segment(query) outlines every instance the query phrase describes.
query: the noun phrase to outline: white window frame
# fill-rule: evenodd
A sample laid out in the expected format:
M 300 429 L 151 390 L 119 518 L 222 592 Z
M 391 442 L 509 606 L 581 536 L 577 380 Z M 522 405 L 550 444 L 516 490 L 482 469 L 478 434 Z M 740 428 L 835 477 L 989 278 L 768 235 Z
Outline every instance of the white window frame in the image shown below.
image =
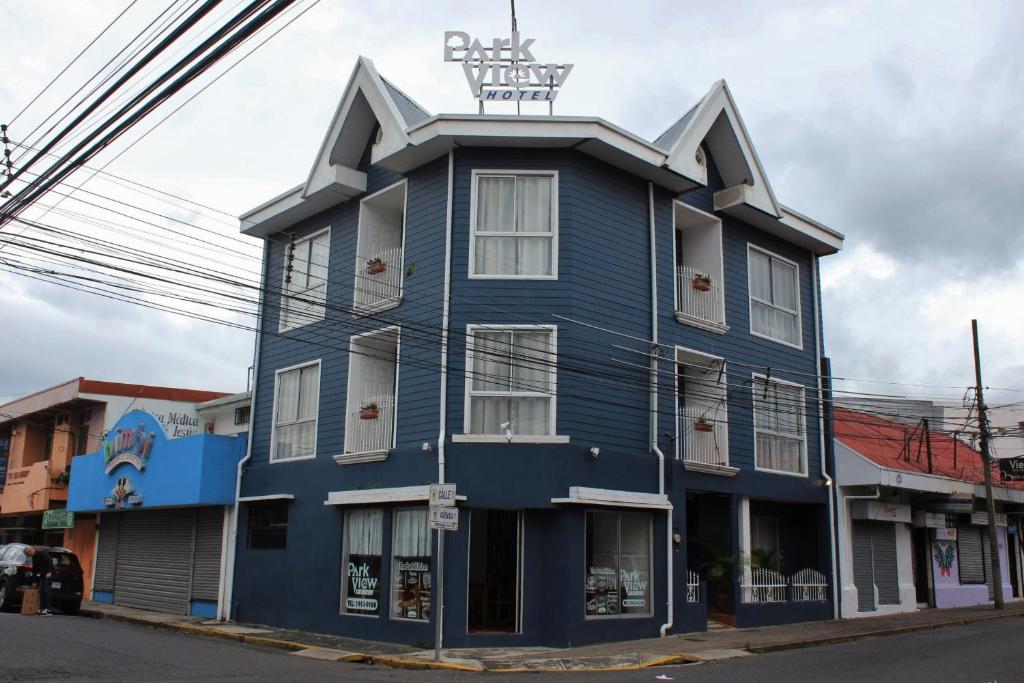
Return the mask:
M 647 613 L 622 614 L 620 605 L 620 610 L 618 614 L 610 615 L 586 615 L 586 586 L 585 579 L 582 587 L 584 608 L 583 617 L 585 621 L 622 620 L 650 618 L 654 616 L 655 589 L 654 580 L 655 559 L 654 552 L 654 518 L 653 511 L 634 508 L 589 508 L 584 509 L 583 537 L 584 559 L 584 577 L 587 571 L 586 547 L 588 530 L 589 526 L 587 522 L 588 513 L 607 513 L 617 515 L 616 562 L 617 577 L 621 576 L 622 537 L 621 522 L 623 514 L 635 513 L 646 515 L 648 524 L 648 573 L 651 598 Z
M 389 572 L 387 610 L 387 616 L 389 620 L 423 624 L 431 623 L 435 613 L 435 608 L 438 604 L 436 589 L 437 583 L 436 578 L 441 571 L 437 566 L 437 547 L 435 543 L 435 535 L 429 527 L 429 508 L 425 508 L 421 505 L 409 504 L 385 508 L 385 514 L 390 514 L 390 521 L 391 529 L 387 571 Z M 430 552 L 430 572 L 432 576 L 430 603 L 431 615 L 428 619 L 417 619 L 401 616 L 395 616 L 392 612 L 394 606 L 395 588 L 394 584 L 395 564 L 395 550 L 398 530 L 395 521 L 397 514 L 400 510 L 420 510 L 424 510 L 428 536 L 431 545 Z M 436 535 L 438 539 L 442 531 Z
M 499 632 L 500 635 L 518 635 L 522 634 L 524 582 L 525 526 L 525 516 L 522 509 L 517 509 L 518 518 L 517 549 L 517 577 L 516 626 L 514 632 Z M 468 609 L 470 597 L 468 580 L 472 555 L 472 550 L 466 555 L 466 602 L 467 608 L 465 626 L 467 635 L 484 635 L 489 632 L 473 632 L 469 630 L 469 613 Z M 471 542 L 472 522 L 472 507 L 466 510 L 467 548 Z M 481 510 L 486 511 L 494 508 L 481 508 Z
M 476 392 L 472 391 L 473 371 L 473 341 L 478 331 L 528 331 L 545 330 L 550 332 L 552 353 L 557 365 L 557 326 L 532 324 L 510 325 L 468 324 L 466 328 L 466 340 L 464 394 L 464 414 L 463 435 L 453 435 L 453 442 L 502 442 L 523 443 L 569 443 L 568 436 L 556 436 L 557 408 L 557 366 L 551 374 L 551 391 L 549 395 L 538 392 Z M 498 396 L 506 396 L 510 398 L 549 397 L 549 435 L 514 435 L 510 441 L 504 434 L 471 434 L 471 396 L 476 395 L 493 395 Z
M 270 449 L 267 461 L 271 464 L 288 463 L 316 458 L 318 437 L 321 384 L 323 378 L 321 358 L 276 370 L 275 375 L 272 411 L 272 427 Z M 309 455 L 286 458 L 274 458 L 276 444 L 277 416 L 277 407 L 280 376 L 287 372 L 304 369 L 315 365 L 318 367 L 318 385 L 316 414 L 313 420 L 314 424 L 313 454 Z
M 747 248 L 748 296 L 748 314 L 750 334 L 754 336 L 797 349 L 803 350 L 803 335 L 801 304 L 802 293 L 800 271 L 800 267 L 798 263 L 759 246 L 748 243 Z M 769 301 L 754 297 L 752 285 L 752 270 L 750 266 L 750 255 L 752 251 L 756 251 L 771 259 L 777 260 L 794 267 L 796 283 L 796 300 L 797 306 L 796 310 L 791 310 Z M 753 327 L 753 301 L 790 313 L 796 313 L 796 324 L 799 340 L 798 344 L 755 331 Z
M 807 402 L 807 387 L 802 384 L 769 377 L 763 374 L 753 373 L 752 386 L 751 422 L 752 428 L 754 452 L 754 466 L 756 471 L 804 478 L 809 478 L 808 443 L 806 406 Z M 802 472 L 791 472 L 758 466 L 757 438 L 758 434 L 762 432 L 769 435 L 787 438 L 793 438 L 791 434 L 782 433 L 758 428 L 756 417 L 756 404 L 760 399 L 758 392 L 764 393 L 764 381 L 797 388 L 801 391 L 800 426 L 802 436 L 801 441 L 801 460 Z
M 402 232 L 401 246 L 402 262 L 399 267 L 403 270 L 400 280 L 398 298 L 381 305 L 359 307 L 356 313 L 362 316 L 391 309 L 401 304 L 404 294 L 404 269 L 407 226 L 408 196 L 408 179 L 404 178 L 360 199 L 359 206 L 359 215 L 357 221 L 356 248 L 358 253 L 358 248 L 363 231 L 364 219 L 363 204 L 403 185 Z M 353 306 L 355 310 L 355 290 L 361 286 L 361 280 L 366 277 L 365 270 L 361 273 L 358 268 L 354 274 Z M 357 260 L 362 258 L 357 252 Z
M 352 507 L 345 510 L 342 516 L 342 548 L 343 552 L 341 570 L 341 594 L 339 606 L 339 615 L 345 617 L 354 617 L 367 619 L 380 619 L 386 606 L 390 608 L 390 601 L 385 598 L 383 589 L 384 581 L 384 540 L 385 518 L 389 513 L 388 507 L 372 506 L 370 507 Z M 362 510 L 381 510 L 381 536 L 382 540 L 381 557 L 381 595 L 379 601 L 377 614 L 350 612 L 345 610 L 345 602 L 348 596 L 349 584 L 348 569 L 347 565 L 350 554 L 350 540 L 347 532 L 348 516 L 351 512 Z M 387 571 L 392 571 L 389 565 Z M 390 592 L 390 581 L 388 587 Z
M 295 241 L 293 245 L 296 249 L 301 243 L 310 242 L 323 235 L 327 234 L 328 252 L 327 275 L 324 285 L 324 294 L 323 315 L 319 318 L 315 319 L 310 316 L 303 322 L 289 325 L 285 323 L 285 314 L 288 309 L 289 286 L 288 281 L 289 274 L 287 265 L 289 250 L 293 248 L 291 243 L 285 245 L 284 262 L 282 269 L 282 280 L 280 302 L 278 316 L 278 332 L 281 333 L 300 328 L 324 320 L 326 316 L 326 306 L 330 275 L 331 233 L 331 226 L 313 232 Z
M 353 335 L 350 339 L 347 360 L 348 364 L 347 371 L 346 401 L 343 413 L 345 417 L 345 432 L 343 440 L 342 454 L 334 457 L 337 463 L 355 463 L 386 459 L 390 451 L 396 447 L 397 443 L 398 411 L 401 347 L 402 334 L 400 326 L 393 325 Z M 395 333 L 394 393 L 393 397 L 394 403 L 391 446 L 389 450 L 384 452 L 348 453 L 347 449 L 349 436 L 347 419 L 350 408 L 357 402 L 355 398 L 356 392 L 353 386 L 352 375 L 352 359 L 360 339 L 375 336 L 391 332 Z
M 471 175 L 471 190 L 469 236 L 468 279 L 516 280 L 558 280 L 559 243 L 559 193 L 559 172 L 555 170 L 515 169 L 473 169 Z M 480 176 L 543 176 L 552 178 L 551 207 L 551 275 L 524 275 L 480 274 L 476 272 L 475 253 L 475 245 L 477 234 L 478 184 Z M 523 237 L 524 233 L 487 233 L 487 237 Z M 539 233 L 525 233 L 526 236 L 540 237 Z
M 728 399 L 729 390 L 727 361 L 724 357 L 706 353 L 692 348 L 676 345 L 673 364 L 677 369 L 680 364 L 679 357 L 681 353 L 703 357 L 712 363 L 716 362 L 721 364 L 722 382 L 724 401 L 724 422 L 726 426 L 724 433 L 724 442 L 722 449 L 726 455 L 727 462 L 731 462 L 729 455 L 729 419 L 728 410 L 729 406 Z M 675 459 L 688 464 L 692 467 L 694 463 L 684 460 L 684 446 L 680 428 L 683 406 L 679 390 L 679 378 L 677 370 L 673 381 L 675 408 L 675 432 L 676 448 Z M 732 467 L 726 464 L 727 469 Z

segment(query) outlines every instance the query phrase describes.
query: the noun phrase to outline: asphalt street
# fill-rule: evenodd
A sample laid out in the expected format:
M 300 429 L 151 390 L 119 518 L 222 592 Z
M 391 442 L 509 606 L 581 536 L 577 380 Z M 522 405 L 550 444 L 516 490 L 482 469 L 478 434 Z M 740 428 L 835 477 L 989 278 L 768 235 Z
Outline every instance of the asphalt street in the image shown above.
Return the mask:
M 1019 644 L 1024 641 L 1024 620 L 1015 618 L 820 647 L 744 657 L 712 663 L 613 673 L 493 674 L 393 670 L 388 668 L 310 660 L 285 653 L 219 639 L 185 635 L 131 624 L 78 617 L 28 617 L 0 613 L 0 681 L 272 681 L 444 681 L 492 678 L 502 681 L 657 681 L 661 675 L 677 681 L 833 681 L 958 681 L 988 683 L 1024 681 L 1024 659 Z

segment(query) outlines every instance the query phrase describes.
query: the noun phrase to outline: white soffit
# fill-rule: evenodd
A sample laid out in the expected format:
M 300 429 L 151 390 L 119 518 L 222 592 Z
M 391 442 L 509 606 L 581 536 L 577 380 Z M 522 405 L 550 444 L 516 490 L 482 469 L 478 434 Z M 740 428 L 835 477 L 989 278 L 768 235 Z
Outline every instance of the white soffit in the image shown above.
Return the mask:
M 425 502 L 429 500 L 429 485 L 403 487 L 368 489 L 328 492 L 328 498 L 323 504 L 329 506 L 346 506 L 403 502 Z M 465 501 L 467 496 L 456 496 L 456 501 Z
M 602 489 L 575 486 L 569 488 L 569 496 L 565 498 L 552 498 L 551 502 L 555 504 L 578 504 L 596 506 L 605 506 L 668 510 L 673 508 L 667 495 L 629 491 Z

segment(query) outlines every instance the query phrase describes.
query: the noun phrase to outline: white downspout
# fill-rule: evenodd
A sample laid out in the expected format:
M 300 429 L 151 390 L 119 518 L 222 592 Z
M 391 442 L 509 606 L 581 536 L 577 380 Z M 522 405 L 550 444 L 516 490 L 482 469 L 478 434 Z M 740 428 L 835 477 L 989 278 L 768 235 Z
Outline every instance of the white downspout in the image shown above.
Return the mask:
M 218 620 L 228 620 L 232 617 L 233 584 L 239 520 L 238 507 L 238 499 L 240 495 L 242 472 L 245 465 L 251 458 L 253 445 L 255 405 L 256 401 L 262 340 L 263 308 L 265 301 L 266 275 L 269 264 L 269 242 L 264 241 L 260 288 L 259 305 L 256 323 L 256 337 L 254 347 L 253 376 L 250 398 L 250 417 L 247 435 L 246 454 L 238 463 L 236 471 L 236 483 L 233 510 L 233 522 L 225 551 L 226 561 L 222 564 L 223 569 L 218 607 Z
M 658 321 L 657 259 L 653 183 L 648 182 L 649 206 L 649 232 L 651 275 L 651 304 L 652 345 L 650 379 L 650 447 L 658 459 L 658 494 L 665 495 L 665 477 L 664 473 L 665 457 L 657 443 L 658 417 Z M 659 636 L 664 637 L 673 625 L 674 578 L 673 573 L 673 509 L 670 503 L 666 511 L 666 561 L 667 567 L 666 582 L 667 621 L 659 628 Z
M 839 619 L 839 589 L 838 580 L 839 572 L 837 564 L 836 541 L 835 535 L 838 531 L 833 497 L 839 493 L 835 489 L 835 483 L 827 472 L 826 461 L 826 449 L 824 423 L 824 402 L 822 377 L 821 330 L 819 295 L 818 259 L 817 255 L 812 254 L 812 284 L 815 321 L 815 335 L 816 369 L 818 402 L 819 422 L 819 438 L 820 468 L 828 489 L 828 502 L 829 524 L 831 530 L 830 541 L 831 568 L 833 592 L 833 619 Z

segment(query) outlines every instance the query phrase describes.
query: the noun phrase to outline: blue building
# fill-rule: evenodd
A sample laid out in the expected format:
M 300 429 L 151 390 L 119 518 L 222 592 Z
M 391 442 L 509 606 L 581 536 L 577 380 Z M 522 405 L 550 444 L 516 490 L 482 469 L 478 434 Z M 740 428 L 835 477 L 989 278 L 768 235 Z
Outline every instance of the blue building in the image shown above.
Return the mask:
M 443 646 L 564 645 L 706 629 L 709 618 L 742 627 L 834 616 L 830 481 L 823 436 L 818 258 L 841 249 L 842 235 L 777 202 L 726 83 L 720 83 L 654 142 L 595 117 L 430 114 L 359 59 L 306 182 L 242 216 L 242 232 L 265 239 L 262 300 L 250 449 L 242 471 L 231 605 L 236 619 L 373 639 L 432 644 L 437 610 L 438 540 L 428 527 L 428 486 L 439 481 L 457 484 L 459 530 L 445 533 Z

